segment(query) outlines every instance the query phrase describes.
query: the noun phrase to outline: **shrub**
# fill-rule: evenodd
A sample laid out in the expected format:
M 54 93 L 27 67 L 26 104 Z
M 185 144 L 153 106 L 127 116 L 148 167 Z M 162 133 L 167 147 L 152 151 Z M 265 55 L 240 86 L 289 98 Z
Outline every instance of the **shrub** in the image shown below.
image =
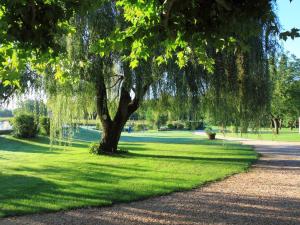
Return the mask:
M 100 154 L 101 150 L 100 152 L 100 147 L 99 143 L 91 143 L 89 147 L 89 153 L 91 154 L 95 154 L 96 155 Z
M 156 120 L 156 124 L 157 128 L 161 128 L 160 127 L 165 125 L 168 120 L 168 116 L 166 115 L 160 114 Z
M 197 121 L 186 121 L 185 124 L 185 128 L 189 130 L 202 130 L 204 128 L 203 123 L 204 122 L 199 121 L 201 122 Z
M 198 129 L 202 130 L 204 128 L 203 123 L 204 122 L 200 122 L 194 121 L 189 123 L 191 123 L 191 130 L 198 130 Z
M 184 125 L 187 130 L 192 130 L 192 123 L 189 121 L 185 121 L 185 125 Z
M 231 133 L 239 133 L 239 131 L 238 126 L 230 126 L 230 128 L 229 128 Z
M 162 126 L 157 130 L 160 131 L 169 131 L 168 127 L 164 126 Z
M 205 131 L 207 135 L 210 140 L 214 140 L 216 136 L 216 132 L 210 127 L 207 127 L 205 130 Z
M 184 124 L 178 122 L 174 124 L 175 128 L 178 130 L 183 130 L 184 128 Z
M 41 123 L 39 123 L 40 127 L 40 132 L 41 134 L 49 136 L 50 134 L 50 118 L 48 117 L 41 117 L 39 122 Z
M 101 130 L 102 128 L 102 127 L 101 123 L 96 123 L 96 130 Z
M 167 125 L 168 129 L 171 129 L 169 130 L 175 129 L 175 127 L 172 123 L 168 123 Z
M 135 124 L 133 128 L 134 131 L 143 131 L 147 129 L 146 125 L 142 124 Z
M 152 124 L 148 124 L 147 127 L 148 130 L 153 130 L 155 126 Z
M 211 135 L 216 134 L 216 131 L 215 133 L 211 127 L 207 127 L 205 130 L 205 131 L 207 135 Z
M 25 114 L 21 114 L 17 116 L 16 116 L 13 121 L 14 132 L 14 136 L 21 138 L 31 138 L 36 136 L 38 132 L 38 126 L 35 120 L 34 116 Z

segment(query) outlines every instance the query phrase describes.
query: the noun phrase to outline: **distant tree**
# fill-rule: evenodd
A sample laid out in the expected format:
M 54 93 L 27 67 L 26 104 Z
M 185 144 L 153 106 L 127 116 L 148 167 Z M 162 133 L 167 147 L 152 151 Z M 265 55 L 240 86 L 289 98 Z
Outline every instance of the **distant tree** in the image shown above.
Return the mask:
M 289 127 L 293 128 L 300 114 L 300 93 L 299 89 L 300 77 L 300 59 L 298 59 L 294 56 L 289 56 L 286 54 L 282 54 L 277 57 L 277 62 L 273 60 L 271 70 L 272 88 L 271 111 L 271 117 L 272 125 L 276 134 L 278 134 L 280 129 L 284 124 Z
M 33 100 L 29 99 L 24 101 L 19 102 L 18 107 L 13 111 L 14 115 L 25 114 L 31 114 L 37 116 L 37 117 L 42 116 L 47 116 L 47 107 L 43 101 L 39 100 Z

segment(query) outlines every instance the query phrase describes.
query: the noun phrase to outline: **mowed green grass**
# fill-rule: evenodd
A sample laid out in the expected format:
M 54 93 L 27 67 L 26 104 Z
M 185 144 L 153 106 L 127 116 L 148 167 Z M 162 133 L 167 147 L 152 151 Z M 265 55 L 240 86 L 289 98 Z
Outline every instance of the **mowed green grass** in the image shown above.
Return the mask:
M 208 141 L 189 132 L 161 132 L 123 134 L 120 149 L 129 150 L 127 154 L 112 156 L 96 156 L 88 153 L 88 147 L 91 141 L 97 141 L 100 134 L 96 131 L 81 129 L 80 133 L 75 136 L 73 146 L 69 147 L 57 146 L 51 150 L 48 143 L 48 139 L 41 137 L 30 141 L 16 139 L 10 136 L 0 138 L 0 217 L 50 211 L 88 206 L 103 206 L 121 202 L 126 202 L 193 188 L 205 183 L 223 178 L 229 175 L 245 171 L 257 157 L 256 153 L 249 147 L 221 141 Z
M 0 117 L 0 122 L 3 121 L 8 121 L 13 119 L 13 117 Z
M 284 129 L 286 128 L 282 129 L 281 129 L 278 135 L 274 134 L 272 131 L 268 130 L 263 130 L 257 133 L 246 133 L 241 135 L 241 134 L 230 133 L 226 133 L 226 136 L 233 137 L 240 137 L 252 139 L 261 140 L 283 141 L 294 142 L 300 142 L 300 135 L 298 129 L 298 128 L 292 131 L 289 129 Z M 221 133 L 218 135 L 222 135 Z

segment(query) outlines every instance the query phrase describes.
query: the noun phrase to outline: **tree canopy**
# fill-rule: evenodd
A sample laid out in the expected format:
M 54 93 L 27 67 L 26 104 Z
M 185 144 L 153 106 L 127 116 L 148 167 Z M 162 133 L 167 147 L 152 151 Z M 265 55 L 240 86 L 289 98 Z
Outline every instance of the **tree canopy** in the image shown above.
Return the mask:
M 272 88 L 271 111 L 271 116 L 276 133 L 279 133 L 279 129 L 284 125 L 293 129 L 296 125 L 298 118 L 300 114 L 300 91 L 299 87 L 300 81 L 300 60 L 294 56 L 290 56 L 287 54 L 278 54 L 271 58 L 270 61 L 271 66 L 270 71 L 272 83 L 271 90 Z
M 0 48 L 1 86 L 6 87 L 21 87 L 20 80 L 22 74 L 39 74 L 48 97 L 52 115 L 52 135 L 63 134 L 55 128 L 61 128 L 88 113 L 97 112 L 103 126 L 103 134 L 99 150 L 110 152 L 116 151 L 121 131 L 129 117 L 139 108 L 144 98 L 153 99 L 175 99 L 177 104 L 184 101 L 192 109 L 205 108 L 210 111 L 214 118 L 226 124 L 233 118 L 228 116 L 229 111 L 237 120 L 234 124 L 245 127 L 267 108 L 270 101 L 269 80 L 270 82 L 268 57 L 276 48 L 276 37 L 279 33 L 279 26 L 274 10 L 275 1 L 269 0 L 258 1 L 220 0 L 211 1 L 201 0 L 180 1 L 176 0 L 119 0 L 115 1 L 101 0 L 96 1 L 56 0 L 16 0 L 3 2 L 0 9 L 1 44 Z

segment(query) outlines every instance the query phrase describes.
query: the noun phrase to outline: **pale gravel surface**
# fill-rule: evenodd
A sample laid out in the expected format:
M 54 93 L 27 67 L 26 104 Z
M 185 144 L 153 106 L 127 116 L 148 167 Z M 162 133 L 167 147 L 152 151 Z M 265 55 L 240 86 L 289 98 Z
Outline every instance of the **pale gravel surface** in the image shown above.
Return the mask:
M 239 140 L 246 144 L 254 145 L 258 152 L 263 154 L 259 161 L 253 167 L 250 172 L 236 175 L 222 181 L 211 184 L 191 191 L 175 193 L 167 196 L 152 198 L 147 200 L 125 204 L 120 204 L 110 207 L 81 209 L 55 213 L 32 215 L 12 218 L 0 219 L 0 225 L 101 225 L 134 224 L 138 225 L 149 224 L 169 224 L 184 225 L 207 224 L 239 224 L 243 225 L 250 224 L 258 225 L 279 224 L 285 225 L 294 224 L 300 224 L 300 142 L 296 143 L 291 143 L 263 141 Z

